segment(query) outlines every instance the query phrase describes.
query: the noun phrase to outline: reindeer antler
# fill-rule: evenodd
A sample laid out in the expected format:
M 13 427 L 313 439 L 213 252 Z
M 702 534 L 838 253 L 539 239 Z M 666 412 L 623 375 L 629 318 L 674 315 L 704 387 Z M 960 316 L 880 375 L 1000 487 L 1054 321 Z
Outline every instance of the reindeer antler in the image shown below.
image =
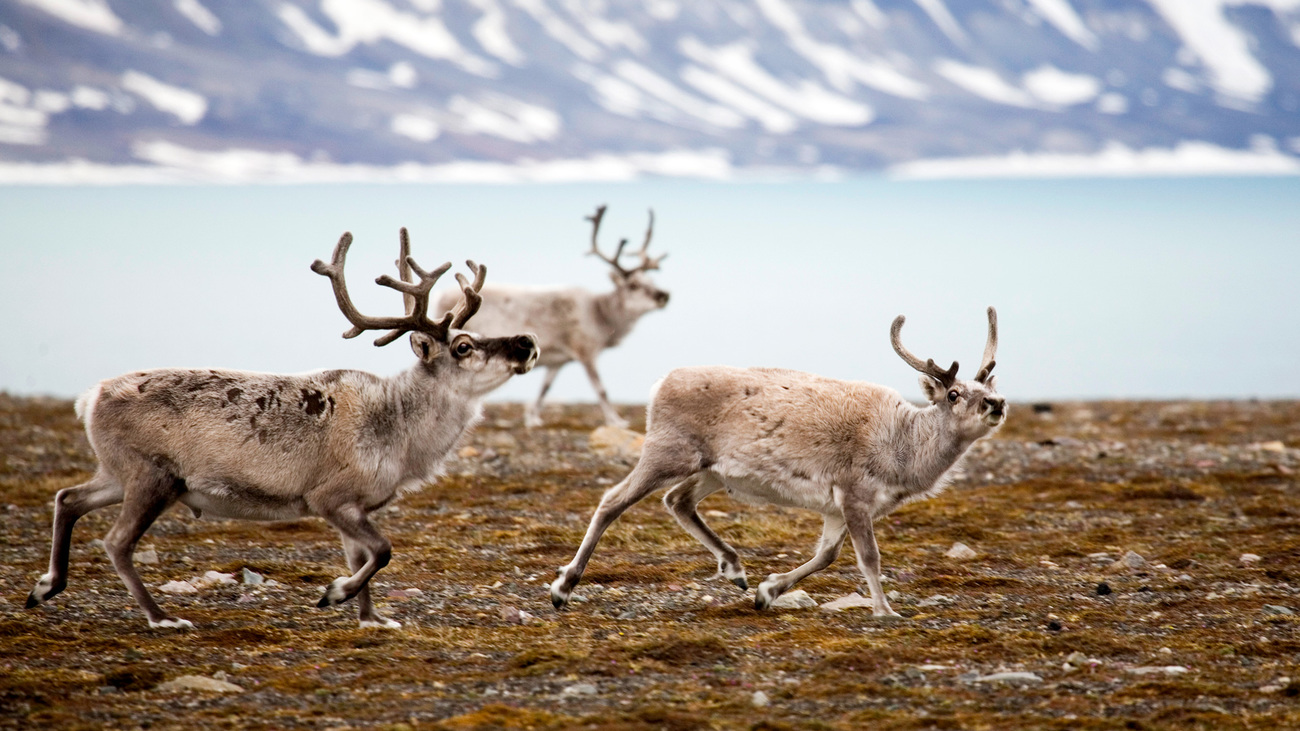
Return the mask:
M 653 235 L 654 217 L 653 209 L 649 209 L 649 221 L 642 246 L 639 251 L 641 262 L 635 268 L 627 269 L 620 264 L 621 257 L 628 242 L 626 238 L 620 240 L 614 256 L 610 257 L 605 256 L 599 249 L 597 241 L 599 228 L 607 207 L 602 204 L 596 208 L 595 213 L 584 218 L 593 224 L 590 255 L 594 254 L 609 264 L 625 278 L 642 271 L 658 270 L 661 261 L 666 257 L 666 253 L 657 257 L 650 257 L 647 252 Z
M 985 349 L 982 358 L 982 364 L 974 379 L 981 383 L 986 382 L 996 363 L 994 359 L 998 345 L 997 316 L 996 309 L 990 306 L 987 311 L 989 326 Z
M 905 320 L 904 315 L 899 315 L 893 322 L 891 329 L 891 342 L 897 354 L 907 363 L 916 370 L 939 381 L 945 389 L 950 388 L 955 382 L 959 365 L 955 360 L 946 372 L 938 367 L 932 359 L 923 362 L 904 347 L 901 342 L 901 330 Z
M 352 242 L 352 235 L 348 231 L 342 235 L 333 252 L 331 263 L 316 260 L 311 266 L 311 270 L 330 279 L 339 309 L 354 326 L 343 334 L 343 338 L 353 338 L 368 330 L 390 330 L 375 340 L 375 346 L 387 345 L 404 333 L 414 331 L 423 332 L 443 341 L 452 327 L 460 328 L 476 312 L 481 304 L 480 290 L 486 276 L 486 268 L 467 260 L 467 264 L 475 276 L 474 284 L 469 284 L 462 275 L 456 274 L 465 297 L 453 310 L 446 313 L 436 322 L 428 317 L 429 300 L 432 289 L 440 277 L 450 270 L 451 263 L 447 262 L 431 272 L 423 270 L 409 253 L 409 239 L 405 227 L 401 231 L 400 257 L 397 263 L 401 280 L 396 280 L 387 274 L 377 277 L 376 283 L 404 293 L 406 315 L 402 317 L 372 317 L 361 314 L 352 303 L 347 290 L 344 274 L 346 256 Z M 409 281 L 412 270 L 419 278 L 420 282 Z

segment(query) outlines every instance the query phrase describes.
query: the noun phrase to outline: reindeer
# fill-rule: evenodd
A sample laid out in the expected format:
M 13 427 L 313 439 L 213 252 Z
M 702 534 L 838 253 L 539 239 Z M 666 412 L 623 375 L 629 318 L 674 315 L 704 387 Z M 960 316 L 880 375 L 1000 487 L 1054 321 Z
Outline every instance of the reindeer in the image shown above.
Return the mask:
M 586 219 L 592 223 L 591 249 L 587 254 L 597 256 L 612 267 L 610 276 L 615 288 L 610 292 L 596 294 L 580 288 L 540 288 L 490 284 L 483 292 L 484 304 L 475 323 L 482 333 L 493 334 L 526 331 L 537 334 L 541 350 L 539 364 L 547 369 L 537 400 L 525 408 L 525 425 L 531 427 L 541 426 L 540 408 L 559 370 L 574 359 L 582 364 L 600 403 L 606 424 L 625 428 L 627 423 L 610 404 L 596 367 L 596 359 L 603 350 L 619 344 L 643 314 L 665 307 L 670 295 L 656 286 L 646 272 L 658 269 L 666 254 L 654 258 L 647 254 L 653 233 L 654 213 L 651 209 L 643 243 L 639 251 L 639 263 L 628 269 L 620 261 L 628 240 L 622 238 L 612 258 L 601 252 L 597 242 L 598 232 L 607 206 L 601 205 Z M 447 291 L 439 302 L 445 303 L 456 293 Z
M 164 369 L 134 372 L 100 382 L 77 400 L 76 409 L 100 464 L 90 481 L 56 493 L 49 572 L 41 577 L 27 600 L 28 609 L 47 601 L 66 587 L 71 529 L 88 512 L 121 502 L 123 508 L 103 541 L 112 564 L 153 627 L 190 628 L 193 623 L 169 615 L 153 600 L 132 563 L 134 547 L 156 518 L 177 501 L 189 507 L 196 517 L 273 521 L 318 516 L 339 531 L 352 575 L 334 579 L 317 605 L 324 608 L 357 597 L 361 627 L 401 627 L 374 610 L 367 582 L 390 561 L 391 544 L 367 518 L 373 511 L 436 477 L 444 457 L 480 416 L 480 399 L 514 375 L 530 371 L 539 353 L 532 335 L 487 338 L 462 329 L 480 306 L 486 268 L 467 261 L 475 280 L 459 275 L 460 301 L 436 321 L 427 312 L 431 289 L 452 263 L 426 273 L 409 254 L 409 237 L 401 229 L 400 282 L 384 275 L 376 283 L 403 292 L 407 311 L 403 317 L 366 317 L 353 306 L 343 277 L 352 235 L 344 232 L 329 264 L 316 260 L 311 270 L 330 279 L 339 309 L 354 326 L 342 336 L 350 339 L 368 330 L 389 330 L 374 342 L 382 347 L 407 332 L 418 363 L 405 372 L 387 379 L 355 370 L 328 370 L 296 376 L 213 369 Z M 409 281 L 412 269 L 421 281 Z
M 812 559 L 786 574 L 771 574 L 756 588 L 755 607 L 762 610 L 805 577 L 832 564 L 847 534 L 852 537 L 859 567 L 869 585 L 874 615 L 896 615 L 881 590 L 879 553 L 871 523 L 903 503 L 939 493 L 968 447 L 1003 423 L 1008 410 L 991 374 L 997 345 L 996 311 L 989 307 L 986 350 L 974 380 L 958 381 L 956 361 L 946 371 L 913 355 L 901 344 L 902 315 L 892 323 L 892 347 L 907 364 L 923 374 L 919 382 L 931 405 L 918 409 L 893 389 L 868 383 L 836 380 L 790 370 L 717 366 L 676 369 L 659 381 L 651 392 L 646 439 L 640 461 L 627 478 L 604 494 L 577 552 L 549 588 L 556 609 L 565 606 L 602 534 L 623 511 L 656 490 L 671 486 L 663 501 L 675 518 L 718 559 L 718 573 L 744 590 L 749 586 L 737 552 L 708 527 L 695 510 L 700 500 L 724 488 L 738 500 L 814 510 L 823 515 L 822 535 Z

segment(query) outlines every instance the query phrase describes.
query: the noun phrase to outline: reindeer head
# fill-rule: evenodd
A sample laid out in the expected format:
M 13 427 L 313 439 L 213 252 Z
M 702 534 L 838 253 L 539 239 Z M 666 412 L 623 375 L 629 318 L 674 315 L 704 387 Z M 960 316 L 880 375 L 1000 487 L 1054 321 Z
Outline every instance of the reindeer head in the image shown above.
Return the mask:
M 481 306 L 480 292 L 486 276 L 486 267 L 467 260 L 467 265 L 475 277 L 472 283 L 458 272 L 456 278 L 462 290 L 462 300 L 436 322 L 427 316 L 430 294 L 437 280 L 453 266 L 449 261 L 431 272 L 424 271 L 410 255 L 409 237 L 406 228 L 400 230 L 399 281 L 385 274 L 376 279 L 376 283 L 404 293 L 406 315 L 399 317 L 370 317 L 361 314 L 350 301 L 344 277 L 345 258 L 352 241 L 352 234 L 345 232 L 336 245 L 330 265 L 318 260 L 312 264 L 312 271 L 330 278 L 340 310 L 354 326 L 342 335 L 352 339 L 367 330 L 390 330 L 375 340 L 375 346 L 387 345 L 404 333 L 411 332 L 410 344 L 427 374 L 460 383 L 474 396 L 483 395 L 498 387 L 513 375 L 527 373 L 536 362 L 539 352 L 535 336 L 528 334 L 490 339 L 462 329 Z M 421 279 L 418 283 L 412 281 L 412 271 Z
M 959 366 L 955 360 L 946 371 L 938 367 L 932 359 L 923 362 L 902 345 L 900 336 L 905 317 L 901 315 L 894 320 L 891 329 L 891 341 L 894 349 L 903 360 L 922 374 L 920 384 L 929 401 L 954 419 L 960 432 L 972 438 L 978 438 L 999 426 L 1006 419 L 1007 409 L 1005 398 L 996 392 L 996 378 L 991 375 L 997 347 L 997 318 L 995 308 L 988 307 L 988 334 L 981 366 L 973 380 L 958 380 L 956 376 Z
M 613 257 L 607 257 L 599 250 L 597 242 L 598 231 L 606 209 L 605 204 L 597 207 L 594 214 L 586 217 L 593 225 L 590 255 L 596 255 L 613 268 L 610 274 L 624 311 L 635 317 L 666 306 L 669 299 L 669 293 L 657 287 L 647 273 L 652 270 L 658 270 L 660 262 L 667 254 L 651 258 L 647 252 L 653 233 L 654 217 L 653 210 L 649 210 L 649 220 L 643 244 L 639 252 L 640 262 L 630 270 L 621 265 L 620 259 L 628 242 L 627 238 L 621 239 Z

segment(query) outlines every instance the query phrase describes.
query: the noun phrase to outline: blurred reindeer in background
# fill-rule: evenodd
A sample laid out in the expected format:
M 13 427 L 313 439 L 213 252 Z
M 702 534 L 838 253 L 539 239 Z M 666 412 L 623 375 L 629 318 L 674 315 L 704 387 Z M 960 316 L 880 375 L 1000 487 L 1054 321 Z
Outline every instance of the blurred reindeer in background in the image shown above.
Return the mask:
M 657 287 L 648 275 L 666 256 L 651 257 L 647 252 L 653 235 L 654 213 L 651 209 L 644 240 L 638 253 L 639 261 L 632 267 L 623 266 L 622 259 L 628 239 L 621 239 L 612 258 L 600 251 L 597 238 L 606 207 L 601 205 L 587 218 L 592 224 L 591 250 L 587 254 L 596 256 L 610 265 L 614 291 L 597 294 L 581 288 L 488 285 L 483 290 L 483 303 L 475 319 L 475 328 L 487 336 L 530 331 L 536 335 L 541 351 L 538 363 L 547 370 L 537 400 L 525 408 L 525 424 L 530 427 L 541 426 L 540 407 L 556 376 L 564 365 L 575 360 L 582 364 L 597 396 L 607 425 L 623 427 L 627 424 L 610 403 L 596 368 L 596 360 L 602 351 L 619 344 L 643 315 L 666 306 L 670 295 Z M 439 306 L 450 307 L 460 293 L 450 290 L 441 295 Z

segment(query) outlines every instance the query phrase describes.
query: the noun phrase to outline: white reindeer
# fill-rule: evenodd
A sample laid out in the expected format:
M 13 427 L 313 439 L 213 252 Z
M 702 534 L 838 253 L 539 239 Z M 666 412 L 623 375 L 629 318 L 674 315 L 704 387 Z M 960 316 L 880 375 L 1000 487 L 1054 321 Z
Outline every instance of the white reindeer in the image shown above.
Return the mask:
M 354 370 L 326 370 L 297 376 L 210 369 L 164 369 L 134 372 L 100 382 L 77 401 L 77 410 L 100 464 L 91 480 L 56 494 L 50 565 L 27 599 L 28 609 L 44 602 L 65 589 L 72 527 L 84 513 L 121 502 L 122 510 L 103 541 L 111 562 L 153 627 L 189 628 L 191 622 L 168 615 L 153 599 L 133 566 L 132 555 L 139 540 L 158 516 L 177 501 L 189 507 L 196 517 L 279 520 L 321 516 L 340 533 L 352 575 L 332 581 L 318 605 L 324 608 L 357 596 L 361 626 L 400 627 L 374 611 L 367 582 L 390 561 L 391 544 L 370 522 L 368 514 L 435 477 L 446 454 L 479 417 L 481 397 L 534 365 L 539 350 L 531 334 L 489 339 L 461 329 L 479 307 L 486 268 L 467 262 L 475 277 L 473 284 L 457 273 L 461 297 L 454 310 L 434 321 L 427 314 L 431 288 L 452 264 L 425 273 L 410 257 L 406 229 L 401 230 L 400 282 L 381 275 L 377 283 L 403 292 L 408 306 L 405 317 L 363 316 L 351 303 L 344 280 L 345 258 L 352 241 L 350 232 L 341 236 L 329 265 L 317 260 L 311 270 L 330 278 L 338 305 L 353 327 L 343 335 L 350 339 L 367 330 L 390 330 L 374 342 L 382 347 L 407 332 L 418 361 L 410 370 L 388 379 Z M 409 281 L 410 269 L 419 274 L 419 283 Z
M 596 255 L 613 267 L 610 275 L 615 287 L 613 291 L 598 294 L 579 288 L 527 287 L 489 284 L 482 292 L 484 302 L 474 324 L 484 334 L 502 334 L 521 331 L 536 333 L 541 350 L 539 364 L 547 369 L 537 400 L 525 408 L 525 424 L 530 427 L 541 426 L 540 408 L 560 368 L 574 360 L 582 364 L 600 403 L 606 424 L 623 427 L 627 424 L 610 403 L 596 368 L 596 360 L 602 351 L 620 343 L 641 316 L 667 305 L 670 294 L 656 287 L 647 272 L 657 270 L 665 255 L 650 257 L 647 252 L 653 233 L 654 215 L 652 210 L 637 265 L 629 269 L 619 262 L 628 239 L 621 240 L 613 257 L 607 257 L 598 249 L 597 236 L 606 207 L 602 204 L 587 220 L 592 222 L 591 255 Z M 444 304 L 456 293 L 447 291 L 440 302 Z
M 846 534 L 852 537 L 858 564 L 869 585 L 874 615 L 895 615 L 881 590 L 879 553 L 871 523 L 904 502 L 933 495 L 943 488 L 951 469 L 973 443 L 1001 424 L 1007 412 L 1004 398 L 996 393 L 992 372 L 997 344 L 996 311 L 988 308 L 988 338 L 981 365 L 973 381 L 958 381 L 956 362 L 946 371 L 909 353 L 900 342 L 903 315 L 894 320 L 891 332 L 892 345 L 902 359 L 923 374 L 919 381 L 931 405 L 921 409 L 907 402 L 893 389 L 868 383 L 836 380 L 790 370 L 705 367 L 675 369 L 655 385 L 648 408 L 647 434 L 641 459 L 629 476 L 604 494 L 573 561 L 561 568 L 549 591 L 556 609 L 565 606 L 603 532 L 624 510 L 660 488 L 672 486 L 663 499 L 680 524 L 716 556 L 720 573 L 742 589 L 749 588 L 737 552 L 714 533 L 695 511 L 704 497 L 724 488 L 739 500 L 815 510 L 823 515 L 823 531 L 813 559 L 787 573 L 770 575 L 756 590 L 755 606 L 762 610 L 799 581 L 834 562 Z

